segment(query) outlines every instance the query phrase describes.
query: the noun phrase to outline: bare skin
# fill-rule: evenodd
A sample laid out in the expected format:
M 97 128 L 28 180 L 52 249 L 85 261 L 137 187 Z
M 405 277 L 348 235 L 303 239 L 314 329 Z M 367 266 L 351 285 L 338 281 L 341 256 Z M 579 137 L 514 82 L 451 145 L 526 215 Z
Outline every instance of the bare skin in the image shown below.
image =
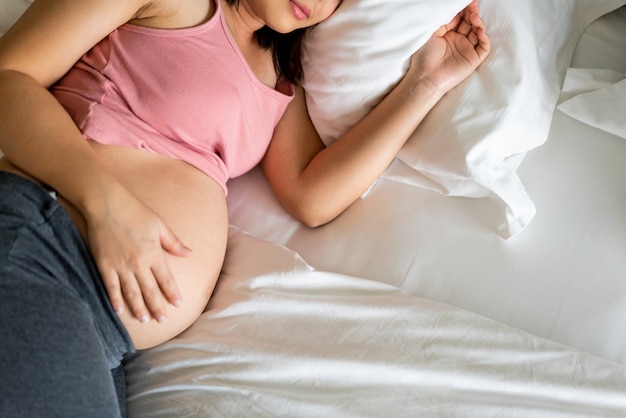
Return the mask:
M 93 253 L 111 301 L 137 348 L 146 348 L 168 340 L 189 326 L 204 309 L 216 282 L 224 258 L 228 224 L 225 197 L 220 187 L 210 178 L 184 162 L 138 150 L 86 141 L 67 113 L 47 91 L 85 52 L 116 28 L 125 23 L 161 28 L 193 27 L 214 16 L 215 4 L 212 0 L 35 0 L 34 5 L 0 41 L 0 147 L 7 157 L 0 161 L 0 170 L 15 172 L 55 188 Z M 447 25 L 443 26 L 413 57 L 407 75 L 375 109 L 343 137 L 325 149 L 308 116 L 302 88 L 297 87 L 295 97 L 277 127 L 262 165 L 272 189 L 285 208 L 310 227 L 331 221 L 360 196 L 385 169 L 412 132 L 443 95 L 473 72 L 489 54 L 490 43 L 475 0 Z M 341 0 L 240 0 L 238 7 L 230 7 L 220 0 L 227 25 L 254 74 L 266 85 L 275 87 L 277 79 L 270 52 L 258 47 L 253 31 L 267 25 L 282 33 L 312 25 L 330 17 Z

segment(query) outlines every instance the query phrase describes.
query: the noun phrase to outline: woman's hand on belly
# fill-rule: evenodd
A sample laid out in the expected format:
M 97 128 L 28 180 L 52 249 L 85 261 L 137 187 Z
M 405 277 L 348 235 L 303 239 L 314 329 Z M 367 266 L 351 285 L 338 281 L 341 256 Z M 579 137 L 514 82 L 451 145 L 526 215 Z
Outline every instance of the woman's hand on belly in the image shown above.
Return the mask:
M 126 306 L 139 321 L 144 323 L 153 318 L 160 322 L 165 320 L 165 304 L 179 306 L 182 302 L 182 297 L 164 253 L 182 257 L 190 255 L 192 251 L 185 246 L 155 212 L 147 207 L 124 188 L 110 190 L 104 206 L 86 216 L 86 236 L 99 269 L 113 307 L 118 313 L 122 313 Z
M 58 201 L 68 212 L 83 237 L 87 241 L 108 290 L 113 307 L 129 307 L 118 315 L 130 335 L 137 350 L 152 347 L 177 335 L 193 323 L 205 308 L 217 280 L 224 259 L 228 226 L 226 200 L 221 186 L 196 169 L 182 162 L 155 154 L 123 147 L 89 142 L 110 170 L 120 181 L 121 187 L 103 191 L 98 203 L 88 216 L 60 195 Z M 0 157 L 0 170 L 13 172 L 37 182 L 34 178 Z M 168 321 L 141 323 L 140 318 L 146 314 L 156 319 L 166 315 Z M 194 249 L 188 258 L 189 252 L 177 237 Z M 184 300 L 180 307 L 175 306 L 176 300 Z
M 143 324 L 153 318 L 160 322 L 165 320 L 165 304 L 179 306 L 182 302 L 182 296 L 177 283 L 166 259 L 166 253 L 176 256 L 183 257 L 190 255 L 192 251 L 185 246 L 157 214 L 123 187 L 111 187 L 100 205 L 90 214 L 80 214 L 70 203 L 59 197 L 60 202 L 68 209 L 81 233 L 88 242 L 93 256 L 101 275 L 112 305 L 116 312 L 121 314 L 127 305 L 133 316 Z M 12 172 L 28 178 L 35 182 L 39 182 L 12 164 L 5 158 L 0 158 L 0 170 Z
M 122 187 L 120 195 L 106 191 L 106 202 L 100 213 L 107 215 L 105 208 L 114 216 L 91 217 L 91 225 L 74 212 L 76 221 L 97 260 L 108 259 L 123 272 L 127 272 L 126 276 L 112 275 L 114 285 L 116 279 L 124 301 L 129 308 L 119 316 L 130 335 L 137 349 L 148 348 L 174 337 L 193 323 L 204 310 L 218 278 L 224 258 L 228 228 L 225 193 L 217 183 L 195 168 L 181 161 L 146 151 L 113 145 L 105 145 L 88 141 L 110 173 L 114 173 Z M 136 319 L 146 312 L 154 319 L 167 318 L 164 323 L 153 321 L 143 323 Z M 174 305 L 177 299 L 165 290 L 166 282 L 178 291 L 178 299 L 183 301 L 181 306 Z M 128 280 L 136 286 L 130 295 L 122 280 Z M 194 250 L 191 255 L 181 241 Z M 131 305 L 130 298 L 137 301 L 137 305 Z M 98 234 L 96 243 L 91 234 Z M 94 248 L 99 242 L 102 248 Z M 105 267 L 99 265 L 102 274 Z M 146 309 L 138 312 L 134 309 Z

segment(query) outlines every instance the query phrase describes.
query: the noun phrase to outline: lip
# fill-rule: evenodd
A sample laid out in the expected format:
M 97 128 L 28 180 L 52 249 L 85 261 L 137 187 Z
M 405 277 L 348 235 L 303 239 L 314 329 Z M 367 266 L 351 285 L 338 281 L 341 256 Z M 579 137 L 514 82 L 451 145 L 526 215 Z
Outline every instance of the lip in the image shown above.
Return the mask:
M 290 5 L 293 13 L 295 17 L 299 20 L 304 20 L 309 17 L 311 13 L 310 9 L 306 6 L 294 0 L 290 0 Z

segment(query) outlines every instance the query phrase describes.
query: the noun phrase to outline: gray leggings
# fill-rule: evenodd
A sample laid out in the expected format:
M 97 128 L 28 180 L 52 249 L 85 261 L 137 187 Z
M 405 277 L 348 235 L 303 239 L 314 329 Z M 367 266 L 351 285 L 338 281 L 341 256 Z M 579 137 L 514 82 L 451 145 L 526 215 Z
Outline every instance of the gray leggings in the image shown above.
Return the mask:
M 119 417 L 125 415 L 125 388 L 121 364 L 124 354 L 134 350 L 129 337 L 110 305 L 95 264 L 84 242 L 67 213 L 44 188 L 19 176 L 0 171 L 0 417 Z

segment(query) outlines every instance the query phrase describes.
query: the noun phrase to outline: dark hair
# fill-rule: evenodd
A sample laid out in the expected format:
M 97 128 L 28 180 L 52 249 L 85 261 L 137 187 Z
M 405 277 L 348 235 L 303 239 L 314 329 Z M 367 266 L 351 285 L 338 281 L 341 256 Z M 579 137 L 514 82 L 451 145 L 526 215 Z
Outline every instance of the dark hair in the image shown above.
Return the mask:
M 292 83 L 297 84 L 303 79 L 303 73 L 301 60 L 302 50 L 302 44 L 304 37 L 310 28 L 297 29 L 289 33 L 285 34 L 277 32 L 266 26 L 255 32 L 258 44 L 263 48 L 272 51 L 274 67 L 277 73 L 285 78 Z M 238 6 L 239 0 L 226 0 L 230 6 Z

